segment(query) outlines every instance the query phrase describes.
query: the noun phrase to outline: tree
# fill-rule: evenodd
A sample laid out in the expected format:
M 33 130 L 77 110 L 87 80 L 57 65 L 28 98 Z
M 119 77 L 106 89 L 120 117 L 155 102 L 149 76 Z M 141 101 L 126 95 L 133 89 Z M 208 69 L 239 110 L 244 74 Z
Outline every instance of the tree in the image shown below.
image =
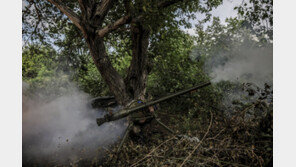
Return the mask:
M 238 12 L 239 15 L 244 19 L 244 23 L 245 27 L 250 28 L 254 31 L 255 34 L 259 36 L 266 35 L 271 39 L 273 39 L 273 0 L 249 0 L 249 3 L 245 2 L 241 5 L 235 8 Z
M 115 97 L 118 103 L 122 105 L 126 105 L 134 99 L 138 99 L 145 100 L 147 77 L 152 67 L 152 60 L 156 53 L 150 52 L 151 42 L 160 40 L 159 38 L 161 30 L 167 30 L 178 27 L 181 25 L 189 27 L 188 18 L 193 18 L 195 12 L 207 13 L 220 4 L 222 0 L 209 0 L 203 3 L 198 0 L 164 0 L 160 1 L 154 0 L 150 1 L 142 0 L 102 0 L 98 1 L 94 0 L 80 0 L 76 1 L 70 0 L 63 1 L 57 0 L 48 0 L 48 2 L 39 0 L 30 0 L 23 11 L 23 33 L 28 36 L 29 33 L 32 41 L 38 39 L 43 42 L 49 41 L 55 38 L 63 39 L 65 37 L 55 35 L 60 33 L 71 24 L 67 19 L 68 18 L 75 26 L 74 34 L 84 42 L 85 42 L 89 50 L 93 60 L 102 77 Z M 114 68 L 108 52 L 113 49 L 112 43 L 121 41 L 126 40 L 125 45 L 127 53 L 132 57 L 124 78 Z M 45 38 L 44 33 L 49 34 L 49 38 Z

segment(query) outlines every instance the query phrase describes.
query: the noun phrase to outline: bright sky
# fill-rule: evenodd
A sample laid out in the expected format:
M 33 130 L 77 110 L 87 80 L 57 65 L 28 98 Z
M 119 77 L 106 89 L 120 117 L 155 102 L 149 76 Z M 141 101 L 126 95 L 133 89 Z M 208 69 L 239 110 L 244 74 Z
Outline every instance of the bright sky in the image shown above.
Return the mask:
M 237 16 L 237 11 L 233 9 L 235 6 L 239 6 L 244 0 L 223 0 L 223 1 L 222 5 L 219 6 L 211 12 L 212 15 L 216 17 L 219 17 L 222 23 L 225 23 L 225 19 L 230 17 L 234 17 Z M 204 16 L 200 14 L 197 14 L 197 18 L 196 20 L 192 20 L 193 26 L 193 28 L 189 29 L 185 29 L 185 31 L 189 33 L 191 35 L 196 35 L 195 32 L 195 28 L 194 23 L 195 25 L 198 21 L 204 18 Z M 206 26 L 210 24 L 211 23 L 206 23 Z M 201 19 L 197 19 L 200 18 L 202 18 Z

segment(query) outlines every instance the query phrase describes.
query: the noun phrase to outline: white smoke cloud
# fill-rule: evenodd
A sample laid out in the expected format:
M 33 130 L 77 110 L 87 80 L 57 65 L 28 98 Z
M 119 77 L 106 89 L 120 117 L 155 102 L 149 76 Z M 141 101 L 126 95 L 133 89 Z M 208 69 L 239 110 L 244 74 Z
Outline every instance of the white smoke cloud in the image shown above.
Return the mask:
M 105 113 L 103 111 L 92 109 L 89 103 L 88 104 L 90 97 L 73 86 L 73 87 L 66 88 L 70 90 L 68 94 L 64 95 L 49 102 L 41 101 L 37 99 L 32 99 L 25 95 L 28 85 L 24 83 L 23 86 L 23 161 L 25 164 L 37 160 L 42 161 L 44 160 L 59 163 L 68 163 L 76 161 L 80 159 L 84 159 L 97 157 L 101 157 L 104 153 L 104 149 L 97 149 L 101 147 L 109 148 L 107 147 L 117 141 L 124 131 L 126 129 L 125 120 L 121 120 L 114 122 L 104 124 L 98 128 L 95 118 L 100 117 Z
M 219 87 L 222 92 L 223 90 L 223 104 L 229 108 L 234 105 L 231 103 L 234 101 L 239 101 L 245 103 L 249 103 L 257 100 L 265 88 L 265 84 L 271 87 L 271 91 L 272 91 L 273 79 L 273 48 L 272 43 L 266 44 L 259 44 L 259 42 L 256 38 L 250 39 L 250 37 L 242 35 L 238 35 L 237 37 L 228 41 L 223 41 L 221 45 L 225 47 L 220 48 L 220 44 L 215 50 L 209 52 L 209 56 L 205 60 L 205 70 L 210 77 L 212 83 L 218 83 L 222 81 L 230 82 L 235 85 L 231 87 Z M 254 95 L 249 94 L 249 90 L 255 91 Z M 195 51 L 194 53 L 198 58 L 199 53 Z M 272 93 L 271 94 L 268 99 L 272 98 Z M 245 29 L 240 31 L 245 32 Z
M 254 48 L 241 47 L 236 49 L 234 56 L 222 64 L 216 64 L 214 67 L 213 65 L 211 70 L 210 75 L 213 79 L 213 82 L 225 81 L 242 82 L 240 83 L 246 82 L 250 82 L 262 87 L 266 83 L 272 83 L 273 73 L 273 56 L 272 47 Z

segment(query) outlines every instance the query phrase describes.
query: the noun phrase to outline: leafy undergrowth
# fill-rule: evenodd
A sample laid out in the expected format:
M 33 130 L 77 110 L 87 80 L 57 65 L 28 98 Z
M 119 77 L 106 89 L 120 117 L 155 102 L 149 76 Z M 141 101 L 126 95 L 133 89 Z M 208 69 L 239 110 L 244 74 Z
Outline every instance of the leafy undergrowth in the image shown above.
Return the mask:
M 205 113 L 198 113 L 196 118 L 190 118 L 190 123 L 187 116 L 173 115 L 166 111 L 161 111 L 158 115 L 164 123 L 179 134 L 185 134 L 192 137 L 198 137 L 201 142 L 197 142 L 188 138 L 180 138 L 171 134 L 154 122 L 144 128 L 141 137 L 134 137 L 129 139 L 124 145 L 120 153 L 116 153 L 116 147 L 105 156 L 101 165 L 97 164 L 97 166 L 189 166 L 272 166 L 272 103 L 266 105 L 265 101 L 258 100 L 250 105 L 244 107 L 240 110 L 235 112 L 230 116 L 221 117 L 221 110 L 214 109 L 210 110 Z M 250 110 L 254 111 L 252 115 L 248 114 Z M 260 112 L 260 114 L 255 114 L 255 112 Z
M 145 125 L 142 130 L 138 135 L 130 135 L 119 153 L 116 152 L 118 144 L 108 150 L 99 147 L 99 152 L 107 152 L 103 158 L 87 160 L 78 160 L 65 166 L 113 166 L 130 166 L 134 167 L 145 166 L 205 166 L 272 166 L 273 160 L 273 111 L 272 92 L 266 84 L 266 88 L 260 92 L 260 96 L 256 96 L 255 100 L 247 102 L 235 101 L 228 107 L 219 106 L 216 104 L 207 104 L 200 99 L 192 98 L 190 104 L 195 107 L 191 107 L 187 110 L 173 111 L 169 108 L 165 107 L 156 111 L 157 115 L 164 124 L 174 131 L 177 135 L 173 135 L 155 121 Z M 247 89 L 251 97 L 255 96 L 252 89 Z M 52 164 L 44 165 L 44 162 L 42 166 L 52 166 Z M 54 165 L 58 167 L 64 165 Z M 181 102 L 185 105 L 188 103 Z M 205 98 L 204 101 L 209 101 Z M 196 138 L 200 139 L 197 142 Z M 186 135 L 181 137 L 179 135 Z
M 107 150 L 107 154 L 101 159 L 85 160 L 81 160 L 65 165 L 76 166 L 130 166 L 134 167 L 145 166 L 221 166 L 272 166 L 272 104 L 266 105 L 261 100 L 251 105 L 247 106 L 227 117 L 221 117 L 221 110 L 213 108 L 205 113 L 197 111 L 198 116 L 189 118 L 186 116 L 180 116 L 180 114 L 172 114 L 168 111 L 162 110 L 158 112 L 158 115 L 164 123 L 178 134 L 186 135 L 189 137 L 180 137 L 170 133 L 154 121 L 144 126 L 141 133 L 136 136 L 130 136 L 123 146 L 120 152 L 116 153 L 118 144 L 114 146 L 111 150 Z M 246 110 L 251 110 L 257 108 L 262 114 L 253 117 L 247 114 Z M 46 164 L 42 163 L 42 166 L 52 166 L 51 162 Z M 200 141 L 196 141 L 194 137 L 197 137 Z M 63 165 L 54 165 L 57 166 L 65 166 Z M 263 111 L 262 107 L 265 107 Z

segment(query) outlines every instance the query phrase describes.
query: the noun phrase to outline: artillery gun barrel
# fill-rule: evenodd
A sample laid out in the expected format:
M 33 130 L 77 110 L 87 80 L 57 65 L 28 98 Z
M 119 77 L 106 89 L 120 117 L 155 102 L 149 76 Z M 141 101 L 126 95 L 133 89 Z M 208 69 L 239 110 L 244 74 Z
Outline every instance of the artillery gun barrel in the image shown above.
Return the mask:
M 211 84 L 210 82 L 207 82 L 191 88 L 166 96 L 156 100 L 147 102 L 138 106 L 131 108 L 125 108 L 111 115 L 107 114 L 102 118 L 97 118 L 97 122 L 98 126 L 102 125 L 103 123 L 117 120 L 125 117 L 133 113 L 142 109 L 153 105 L 177 96 L 182 95 L 195 90 L 205 87 Z

